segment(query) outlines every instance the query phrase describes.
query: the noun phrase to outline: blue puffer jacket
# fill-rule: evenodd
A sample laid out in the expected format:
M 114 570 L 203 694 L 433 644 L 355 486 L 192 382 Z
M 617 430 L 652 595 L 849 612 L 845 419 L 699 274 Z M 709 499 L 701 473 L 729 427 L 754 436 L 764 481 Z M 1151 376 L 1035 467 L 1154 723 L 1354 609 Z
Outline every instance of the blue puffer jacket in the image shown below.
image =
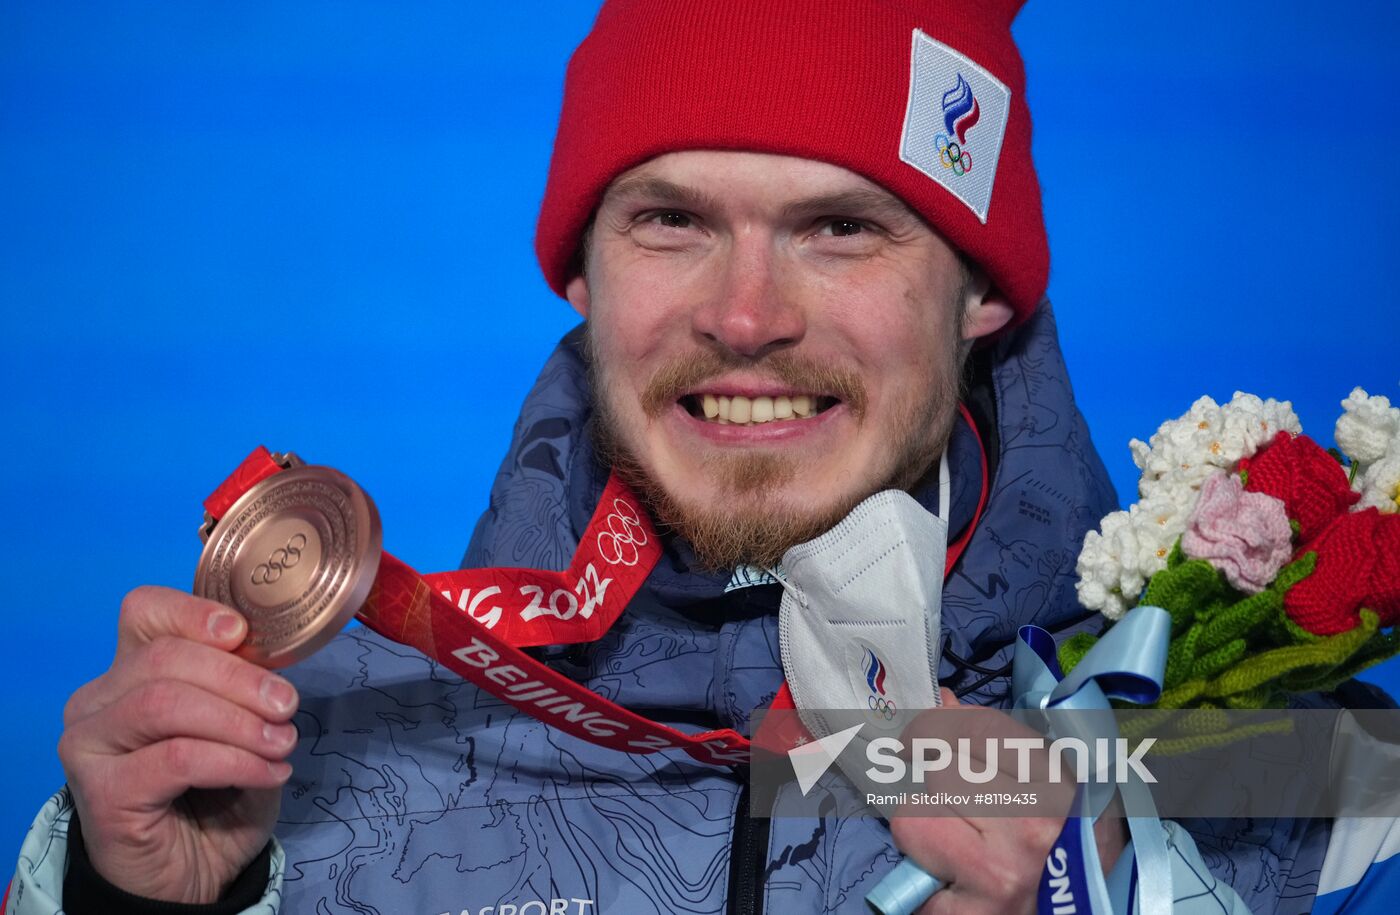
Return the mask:
M 697 764 L 683 754 L 626 755 L 576 740 L 516 711 L 416 653 L 360 627 L 290 672 L 304 699 L 296 721 L 302 737 L 276 831 L 285 853 L 281 912 L 377 915 L 654 915 L 765 911 L 771 913 L 862 912 L 864 895 L 899 860 L 884 824 L 875 818 L 759 821 L 747 815 L 743 772 Z M 1073 570 L 1082 535 L 1117 503 L 1073 400 L 1048 304 L 1030 322 L 983 354 L 970 395 L 992 465 L 989 505 L 943 595 L 943 684 L 967 690 L 964 701 L 1005 706 L 1009 683 L 958 667 L 947 652 L 990 669 L 1006 664 L 1017 627 L 1033 622 L 1060 636 L 1095 623 L 1074 601 Z M 781 681 L 776 584 L 727 590 L 728 577 L 693 572 L 685 545 L 672 542 L 640 594 L 612 630 L 596 644 L 546 652 L 549 663 L 627 707 L 676 726 L 746 730 L 750 711 L 770 702 Z M 575 331 L 553 353 L 529 397 L 464 561 L 467 566 L 565 567 L 606 480 L 585 433 L 589 398 Z M 1308 911 L 1328 838 L 1324 820 L 1188 823 L 1209 868 L 1259 913 Z M 950 447 L 953 536 L 969 522 L 982 484 L 978 447 L 960 423 Z

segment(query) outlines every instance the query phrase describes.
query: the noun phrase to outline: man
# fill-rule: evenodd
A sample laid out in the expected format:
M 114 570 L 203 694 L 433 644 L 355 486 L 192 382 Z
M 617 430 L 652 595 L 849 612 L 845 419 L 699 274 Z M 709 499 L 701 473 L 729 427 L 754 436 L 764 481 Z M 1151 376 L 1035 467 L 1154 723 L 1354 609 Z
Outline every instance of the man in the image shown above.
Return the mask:
M 555 669 L 633 710 L 674 725 L 747 730 L 750 712 L 771 703 L 783 679 L 774 569 L 788 549 L 827 532 L 869 494 L 894 487 L 933 507 L 941 454 L 950 466 L 949 538 L 971 537 L 943 592 L 944 648 L 940 677 L 969 703 L 1006 705 L 1005 664 L 1016 627 L 1033 621 L 1063 635 L 1084 622 L 1069 580 L 1081 536 L 1116 502 L 1072 401 L 1044 294 L 1048 265 L 1020 61 L 1008 30 L 1020 0 L 978 5 L 886 0 L 847 3 L 613 1 L 573 59 L 537 245 L 547 279 L 587 321 L 544 367 L 464 565 L 562 567 L 579 542 L 611 472 L 635 486 L 665 535 L 663 556 L 621 620 L 596 644 L 540 652 Z M 905 851 L 949 884 L 924 911 L 1028 911 L 1057 822 L 928 820 L 887 826 L 876 820 L 759 821 L 746 814 L 743 771 L 598 748 L 558 732 L 376 634 L 357 629 L 281 679 L 230 655 L 247 631 L 238 615 L 185 594 L 139 588 L 124 602 L 114 667 L 71 698 L 60 752 L 70 784 L 42 813 L 23 852 L 10 903 L 16 911 L 192 911 L 569 912 L 851 911 Z M 1306 909 L 1327 837 L 1321 825 L 1200 826 L 1216 871 L 1201 882 L 1228 905 L 1230 883 L 1253 908 Z M 1123 848 L 1124 835 L 1107 826 L 1098 838 L 1106 867 Z

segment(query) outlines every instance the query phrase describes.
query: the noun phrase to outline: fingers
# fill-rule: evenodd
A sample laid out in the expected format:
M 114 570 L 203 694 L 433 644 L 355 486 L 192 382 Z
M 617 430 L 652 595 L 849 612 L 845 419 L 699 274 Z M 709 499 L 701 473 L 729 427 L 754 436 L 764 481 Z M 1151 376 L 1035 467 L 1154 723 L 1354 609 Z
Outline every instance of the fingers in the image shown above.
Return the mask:
M 116 769 L 130 769 L 132 759 L 154 760 L 153 747 L 166 747 L 158 752 L 177 754 L 177 763 L 210 756 L 207 745 L 222 745 L 227 752 L 213 757 L 223 765 L 208 775 L 221 783 L 256 788 L 285 775 L 281 761 L 296 745 L 296 730 L 289 722 L 299 698 L 289 681 L 229 652 L 245 637 L 247 625 L 240 615 L 218 604 L 170 589 L 146 587 L 133 590 L 123 602 L 116 660 L 105 674 L 76 691 L 65 709 L 65 731 L 58 750 L 71 784 L 86 791 L 101 790 Z M 142 778 L 122 782 L 122 792 L 139 806 L 153 804 L 153 796 L 135 792 L 136 785 L 158 785 L 155 797 L 174 797 L 207 779 L 190 777 L 182 766 L 142 773 Z M 227 782 L 230 771 L 243 781 Z
M 117 658 L 163 636 L 170 636 L 208 645 L 228 651 L 238 646 L 246 636 L 247 624 L 243 617 L 235 611 L 218 603 L 172 589 L 144 585 L 128 593 L 122 602 L 118 626 Z
M 256 753 L 225 743 L 189 737 L 177 737 L 158 742 L 116 759 L 111 768 L 111 779 L 132 797 L 142 798 L 153 810 L 163 808 L 191 788 L 208 789 L 263 789 L 280 787 L 291 774 L 292 768 L 289 763 L 267 759 Z
M 219 742 L 277 761 L 289 753 L 296 741 L 295 726 L 286 722 L 272 722 L 216 693 L 177 680 L 159 679 L 146 682 L 130 690 L 103 710 L 103 714 L 90 716 L 77 722 L 69 729 L 73 743 L 79 752 L 109 755 L 130 753 L 152 744 L 173 738 L 186 737 Z
M 248 661 L 219 648 L 170 636 L 162 636 L 146 644 L 133 648 L 103 676 L 76 691 L 65 709 L 65 724 L 69 725 L 102 709 L 148 680 L 161 679 L 183 682 L 219 695 L 274 723 L 289 720 L 297 707 L 298 697 L 294 688 L 287 680 Z
M 984 838 L 964 819 L 957 817 L 916 817 L 900 816 L 889 819 L 891 834 L 897 847 L 927 871 L 945 882 L 951 882 L 952 874 L 940 867 L 944 862 L 940 851 L 949 848 L 957 848 L 965 853 L 968 858 L 975 859 L 984 853 Z
M 1063 774 L 1075 772 L 1058 754 L 1049 754 L 1050 739 L 1006 714 L 993 709 L 952 705 L 921 713 L 903 732 L 902 739 L 909 750 L 911 775 L 924 791 L 942 791 L 954 797 L 969 797 L 969 805 L 960 813 L 975 818 L 975 825 L 1012 815 L 1062 817 L 1068 812 L 1074 796 L 1074 781 Z M 1015 801 L 992 800 L 974 795 L 1011 796 Z M 945 816 L 951 808 L 942 807 L 933 812 Z
M 1046 776 L 1049 760 L 1047 740 L 1040 734 L 1001 712 L 962 706 L 946 690 L 941 695 L 945 708 L 922 713 L 902 734 L 909 751 L 911 776 L 922 792 L 966 801 L 904 808 L 889 821 L 896 845 L 927 871 L 947 884 L 919 910 L 919 914 L 1032 912 L 1045 857 L 1060 832 L 1074 787 L 1050 782 Z
M 1023 846 L 1017 841 L 1004 842 L 998 835 L 989 836 L 971 828 L 968 821 L 957 818 L 896 818 L 889 822 L 897 845 L 920 866 L 944 882 L 945 886 L 918 910 L 918 915 L 1006 915 L 1019 912 L 1030 914 L 1035 911 L 1036 891 L 1044 859 L 1043 853 Z M 1018 821 L 1004 820 L 1009 835 L 1019 833 Z
M 122 602 L 115 659 L 107 672 L 74 692 L 65 709 L 65 729 L 57 749 L 78 809 L 93 839 L 89 846 L 95 868 L 127 890 L 156 898 L 184 898 L 194 877 L 207 872 L 217 892 L 265 842 L 275 820 L 281 787 L 292 771 L 285 758 L 296 746 L 297 733 L 290 721 L 299 698 L 287 680 L 231 653 L 247 637 L 248 624 L 240 614 L 217 603 L 166 588 L 144 587 L 131 591 Z M 236 789 L 211 798 L 192 789 Z M 183 797 L 181 811 L 173 811 L 172 804 Z

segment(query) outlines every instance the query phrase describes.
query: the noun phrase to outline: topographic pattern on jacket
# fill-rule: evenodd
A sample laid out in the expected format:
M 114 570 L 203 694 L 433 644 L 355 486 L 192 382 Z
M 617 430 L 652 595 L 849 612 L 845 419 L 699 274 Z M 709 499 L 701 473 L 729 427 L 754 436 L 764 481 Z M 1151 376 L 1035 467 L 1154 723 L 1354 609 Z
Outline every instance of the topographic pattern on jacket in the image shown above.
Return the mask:
M 277 830 L 287 856 L 284 912 L 375 915 L 639 915 L 724 912 L 742 773 L 691 762 L 681 754 L 624 755 L 552 731 L 408 649 L 356 628 L 289 673 L 301 691 L 300 742 Z M 1072 573 L 1081 538 L 1117 502 L 1073 400 L 1048 304 L 990 354 L 997 451 L 989 505 L 962 561 L 945 586 L 944 629 L 955 653 L 988 667 L 1004 663 L 1017 626 L 1033 621 L 1061 635 L 1093 623 L 1073 599 Z M 724 593 L 727 577 L 693 571 L 685 545 L 672 541 L 644 588 L 612 630 L 596 644 L 541 652 L 558 669 L 642 714 L 679 727 L 747 727 L 749 711 L 769 703 L 782 678 L 776 621 L 779 588 L 765 584 Z M 567 563 L 605 482 L 586 433 L 590 399 L 576 330 L 555 350 L 526 401 L 463 565 L 561 568 Z M 860 912 L 863 896 L 900 857 L 878 819 L 773 820 L 765 872 L 765 909 L 770 912 Z M 1307 911 L 1326 841 L 1322 826 L 1254 821 L 1199 824 L 1196 833 L 1210 867 L 1257 911 Z M 977 448 L 961 431 L 951 443 L 954 531 L 970 517 L 981 484 Z M 996 678 L 969 698 L 989 706 L 1006 703 L 1006 678 Z M 959 672 L 945 663 L 942 676 L 955 683 Z

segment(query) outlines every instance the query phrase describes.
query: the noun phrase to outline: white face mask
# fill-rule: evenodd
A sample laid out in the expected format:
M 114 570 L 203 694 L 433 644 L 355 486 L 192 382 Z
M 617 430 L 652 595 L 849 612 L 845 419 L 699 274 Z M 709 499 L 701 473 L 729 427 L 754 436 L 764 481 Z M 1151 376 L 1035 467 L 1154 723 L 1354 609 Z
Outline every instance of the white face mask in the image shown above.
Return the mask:
M 945 453 L 939 464 L 939 512 L 934 516 L 904 491 L 886 490 L 865 499 L 838 525 L 818 538 L 790 549 L 783 558 L 785 592 L 780 607 L 780 642 L 784 672 L 803 723 L 819 739 L 862 719 L 876 727 L 861 730 L 862 739 L 899 734 L 917 711 L 939 706 L 937 671 L 940 648 L 940 612 L 948 529 L 946 520 L 950 486 Z M 866 717 L 859 719 L 849 713 L 829 721 L 823 710 L 862 710 Z

